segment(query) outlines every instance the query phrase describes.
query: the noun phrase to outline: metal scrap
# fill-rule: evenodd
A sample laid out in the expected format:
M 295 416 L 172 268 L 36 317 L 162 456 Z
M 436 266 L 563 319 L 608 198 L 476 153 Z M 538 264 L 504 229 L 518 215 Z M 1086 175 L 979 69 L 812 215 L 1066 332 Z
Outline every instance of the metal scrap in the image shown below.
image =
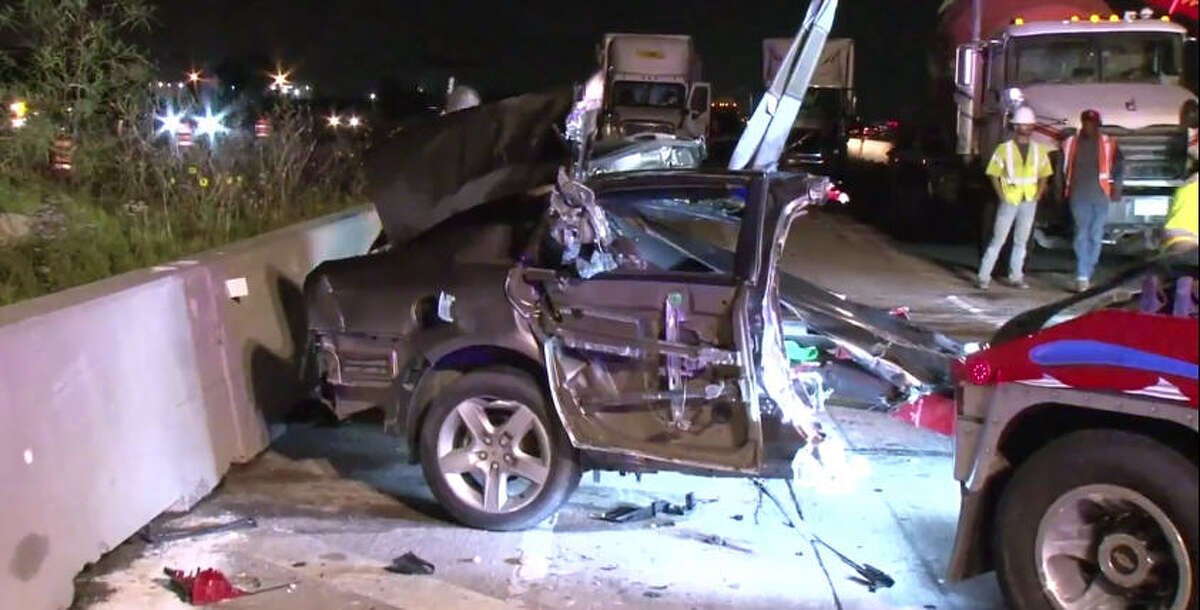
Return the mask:
M 690 513 L 700 504 L 716 502 L 712 499 L 698 500 L 692 491 L 686 494 L 683 506 L 674 504 L 664 500 L 656 500 L 645 506 L 620 506 L 606 512 L 590 515 L 595 519 L 615 523 L 628 523 L 648 520 L 662 515 L 683 516 Z M 663 526 L 666 522 L 658 526 Z
M 139 535 L 148 543 L 155 544 L 217 533 L 221 533 L 243 529 L 249 529 L 257 527 L 257 521 L 251 517 L 245 517 L 226 523 L 168 530 L 153 532 L 147 529 L 141 531 Z
M 554 240 L 563 247 L 562 264 L 575 266 L 580 277 L 586 278 L 618 268 L 618 262 L 608 249 L 612 245 L 613 237 L 606 214 L 596 203 L 594 191 L 581 182 L 570 178 L 564 169 L 560 169 L 556 183 L 550 197 L 550 207 L 554 220 L 550 233 Z
M 723 547 L 749 554 L 753 554 L 753 550 L 748 548 L 731 542 L 721 536 L 713 535 L 706 535 L 701 538 L 701 541 L 707 544 Z

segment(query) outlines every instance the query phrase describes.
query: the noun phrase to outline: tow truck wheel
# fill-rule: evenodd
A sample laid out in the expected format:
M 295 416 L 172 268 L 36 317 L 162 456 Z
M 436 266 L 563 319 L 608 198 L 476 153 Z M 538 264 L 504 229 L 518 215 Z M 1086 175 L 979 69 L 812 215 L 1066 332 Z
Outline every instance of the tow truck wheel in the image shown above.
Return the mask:
M 1004 493 L 997 511 L 995 550 L 999 581 L 1011 608 L 1021 610 L 1115 608 L 1145 608 L 1183 610 L 1197 607 L 1198 489 L 1197 465 L 1178 452 L 1150 438 L 1113 429 L 1075 432 L 1043 447 L 1018 468 Z
M 424 418 L 418 450 L 425 478 L 438 501 L 457 521 L 475 528 L 506 531 L 532 527 L 556 512 L 579 484 L 580 470 L 576 452 L 556 418 L 549 413 L 543 392 L 531 377 L 517 370 L 501 369 L 479 371 L 465 374 L 439 395 Z

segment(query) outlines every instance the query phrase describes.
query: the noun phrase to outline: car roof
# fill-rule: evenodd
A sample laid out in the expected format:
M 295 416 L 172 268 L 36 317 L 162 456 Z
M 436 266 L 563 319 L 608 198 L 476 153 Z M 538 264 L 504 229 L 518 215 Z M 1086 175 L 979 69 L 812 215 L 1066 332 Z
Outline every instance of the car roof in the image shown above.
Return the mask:
M 757 177 L 764 176 L 763 172 L 744 170 L 731 170 L 720 168 L 703 168 L 699 169 L 685 168 L 683 169 L 659 169 L 609 173 L 597 176 L 588 181 L 588 185 L 595 190 L 634 190 L 664 188 L 681 188 L 719 186 L 733 182 L 743 186 Z

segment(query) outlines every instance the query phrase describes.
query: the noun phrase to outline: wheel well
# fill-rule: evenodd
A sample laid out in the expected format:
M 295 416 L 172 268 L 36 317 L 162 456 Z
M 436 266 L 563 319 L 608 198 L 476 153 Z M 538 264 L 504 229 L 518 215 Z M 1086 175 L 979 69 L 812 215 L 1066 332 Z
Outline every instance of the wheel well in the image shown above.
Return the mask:
M 1077 431 L 1097 429 L 1118 429 L 1152 438 L 1175 450 L 1194 463 L 1198 463 L 1197 432 L 1182 425 L 1165 420 L 1057 403 L 1046 403 L 1030 407 L 1008 424 L 1000 439 L 998 450 L 1011 465 L 1007 470 L 999 474 L 988 484 L 983 503 L 984 513 L 980 521 L 982 531 L 978 540 L 984 547 L 984 559 L 990 566 L 994 533 L 993 526 L 996 507 L 1015 470 L 1038 450 L 1059 438 Z
M 423 424 L 428 408 L 441 389 L 457 378 L 472 371 L 497 367 L 515 369 L 532 377 L 549 399 L 544 370 L 540 362 L 517 350 L 493 345 L 476 345 L 463 347 L 443 355 L 429 364 L 422 376 L 422 380 L 409 405 L 414 412 L 406 416 L 409 424 L 405 432 L 408 442 L 410 461 L 416 461 L 418 454 L 419 432 Z
M 1197 463 L 1197 432 L 1182 425 L 1165 420 L 1063 404 L 1048 403 L 1030 407 L 1008 425 L 1001 437 L 999 449 L 1014 468 L 1024 461 L 1037 450 L 1056 439 L 1075 431 L 1102 428 L 1119 429 L 1153 438 L 1179 452 L 1193 462 Z

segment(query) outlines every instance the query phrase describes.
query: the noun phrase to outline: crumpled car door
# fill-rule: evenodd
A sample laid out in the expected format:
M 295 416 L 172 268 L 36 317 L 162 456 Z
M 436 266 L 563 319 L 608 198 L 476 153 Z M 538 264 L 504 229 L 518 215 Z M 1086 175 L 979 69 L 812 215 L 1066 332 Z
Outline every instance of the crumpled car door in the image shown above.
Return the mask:
M 753 339 L 734 321 L 746 287 L 736 274 L 649 269 L 639 263 L 638 236 L 616 218 L 610 219 L 602 206 L 595 205 L 590 213 L 574 217 L 575 230 L 564 226 L 571 212 L 558 213 L 559 224 L 550 232 L 562 245 L 568 259 L 560 269 L 527 269 L 526 282 L 539 284 L 542 300 L 537 321 L 553 402 L 575 447 L 609 453 L 643 463 L 659 463 L 710 470 L 757 473 L 762 463 L 762 434 L 757 393 L 745 368 Z M 587 261 L 618 260 L 617 266 L 593 274 L 594 264 L 574 264 L 587 256 Z M 595 221 L 606 225 L 600 229 L 577 226 Z M 573 235 L 586 235 L 586 245 L 572 242 Z

